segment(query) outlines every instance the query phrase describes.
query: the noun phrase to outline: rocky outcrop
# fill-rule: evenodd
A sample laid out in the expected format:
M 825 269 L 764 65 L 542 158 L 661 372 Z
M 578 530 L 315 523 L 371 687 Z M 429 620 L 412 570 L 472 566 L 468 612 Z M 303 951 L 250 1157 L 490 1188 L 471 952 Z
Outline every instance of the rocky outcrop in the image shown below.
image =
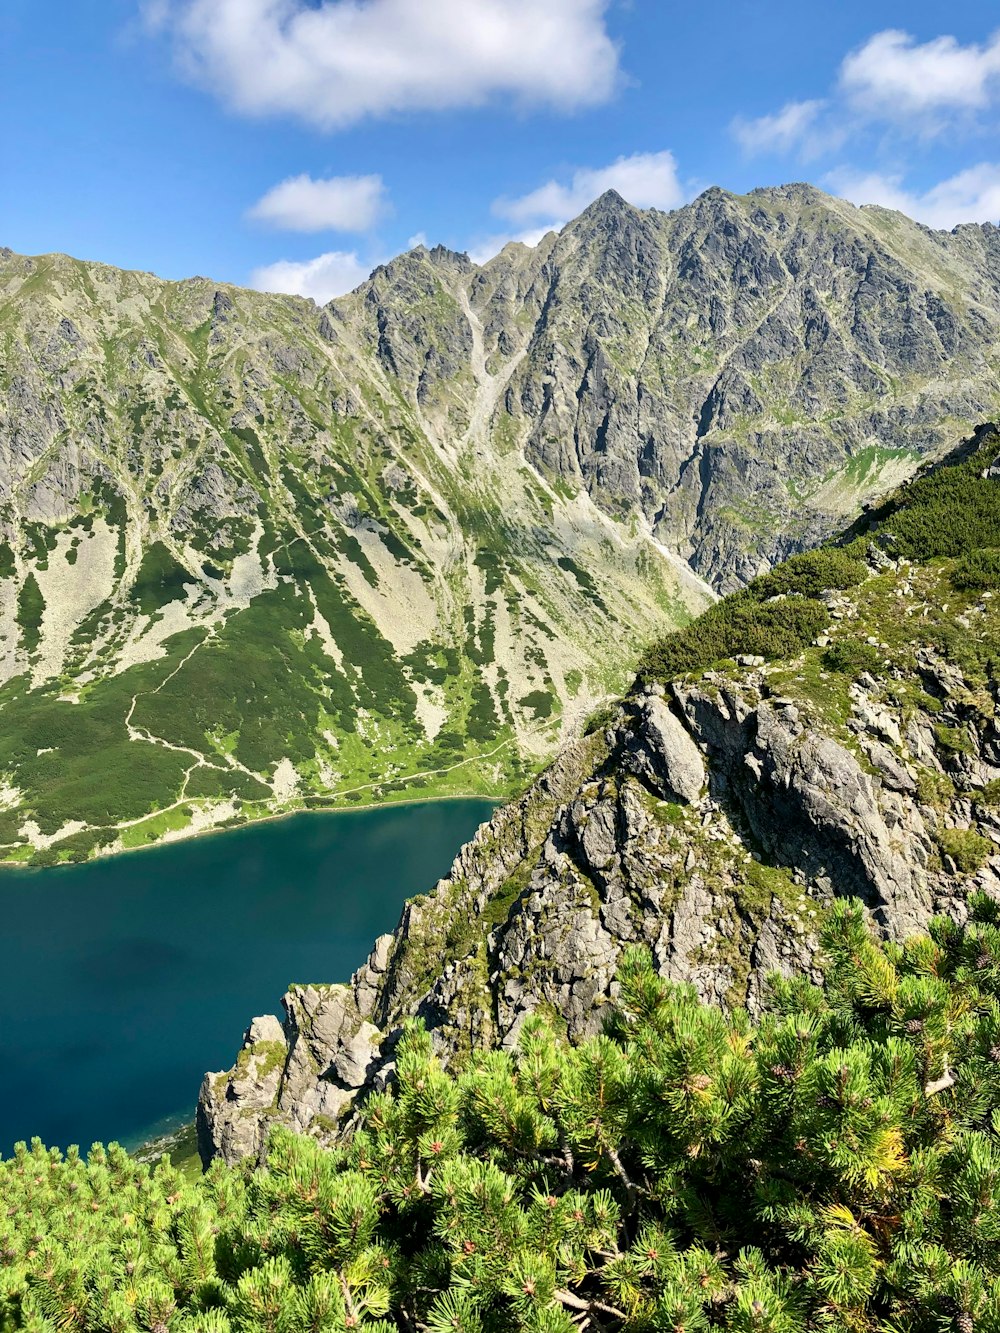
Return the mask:
M 929 644 L 893 654 L 869 631 L 886 611 L 919 625 L 939 575 L 880 559 L 869 580 L 852 594 L 825 594 L 832 627 L 796 662 L 735 664 L 648 689 L 624 702 L 609 725 L 571 746 L 519 803 L 503 808 L 460 854 L 449 877 L 407 907 L 395 935 L 381 939 L 349 987 L 285 997 L 285 1073 L 250 1092 L 246 1080 L 259 1065 L 252 1028 L 234 1071 L 206 1078 L 199 1113 L 202 1153 L 232 1159 L 259 1152 L 267 1124 L 276 1119 L 324 1138 L 335 1137 L 357 1094 L 391 1079 L 394 1048 L 403 1024 L 414 1015 L 426 1023 L 442 1058 L 461 1061 L 472 1050 L 514 1043 L 527 1015 L 541 1011 L 576 1039 L 599 1031 L 622 953 L 633 942 L 648 947 L 662 976 L 690 983 L 712 1003 L 758 1005 L 769 972 L 814 969 L 818 927 L 833 895 L 860 896 L 883 934 L 900 940 L 940 911 L 961 919 L 970 890 L 1000 895 L 1000 746 L 995 693 L 974 648 L 965 663 Z M 877 676 L 863 672 L 856 679 L 830 668 L 826 650 L 832 638 L 868 643 L 889 654 Z M 989 594 L 960 614 L 969 645 L 992 643 L 1000 620 Z
M 439 884 L 431 895 L 408 901 L 396 933 L 378 938 L 365 964 L 346 986 L 296 987 L 283 997 L 284 1024 L 273 1017 L 258 1019 L 249 1027 L 235 1067 L 227 1073 L 205 1075 L 197 1110 L 199 1145 L 206 1158 L 220 1151 L 229 1161 L 260 1153 L 268 1123 L 275 1117 L 300 1129 L 330 1134 L 360 1088 L 375 1086 L 390 1075 L 394 1042 L 404 1017 L 413 1014 L 443 1029 L 450 1019 L 440 1005 L 470 959 L 458 956 L 445 979 L 437 976 L 443 946 L 461 955 L 460 933 L 478 929 L 483 913 L 510 892 L 511 879 L 543 839 L 554 815 L 605 748 L 600 738 L 590 737 L 567 747 L 520 800 L 503 807 L 458 854 L 449 878 Z M 452 1031 L 451 1042 L 490 1040 L 493 1030 L 489 1017 L 473 1000 L 471 1009 L 454 1012 L 463 1032 Z
M 667 800 L 678 800 L 689 804 L 697 802 L 705 787 L 706 775 L 704 760 L 695 742 L 678 717 L 661 697 L 652 694 L 642 705 L 641 726 L 638 730 L 635 748 L 624 755 L 624 765 Z
M 701 688 L 679 688 L 676 693 L 692 726 L 712 751 L 717 769 L 716 788 L 725 791 L 765 857 L 790 865 L 824 889 L 863 898 L 887 933 L 901 937 L 925 922 L 931 913 L 931 896 L 924 871 L 932 847 L 919 816 L 904 819 L 901 801 L 886 790 L 880 778 L 865 771 L 849 748 L 809 728 L 792 699 L 762 699 L 752 705 L 743 692 L 721 685 L 708 694 Z

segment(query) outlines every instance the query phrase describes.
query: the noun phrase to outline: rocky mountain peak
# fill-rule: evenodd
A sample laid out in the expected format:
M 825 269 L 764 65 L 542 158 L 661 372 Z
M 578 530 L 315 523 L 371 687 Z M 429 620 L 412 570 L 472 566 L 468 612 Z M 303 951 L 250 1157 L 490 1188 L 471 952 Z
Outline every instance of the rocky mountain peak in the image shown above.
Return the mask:
M 774 201 L 789 201 L 798 204 L 810 204 L 828 208 L 843 202 L 829 195 L 808 182 L 790 182 L 784 184 L 756 187 L 748 192 L 746 199 Z
M 631 204 L 616 189 L 610 188 L 599 195 L 572 223 L 583 231 L 588 225 L 604 219 L 640 214 L 644 211 Z
M 476 267 L 466 253 L 454 251 L 442 245 L 430 247 L 420 245 L 375 268 L 364 286 L 383 279 L 391 283 L 404 279 L 406 275 L 425 269 L 429 269 L 450 275 L 471 273 Z
M 335 801 L 455 765 L 510 740 L 510 763 L 535 762 L 628 670 L 621 644 L 640 649 L 662 627 L 821 538 L 945 447 L 958 424 L 982 420 L 1000 397 L 1000 242 L 995 227 L 933 233 L 897 215 L 859 209 L 798 185 L 737 196 L 718 189 L 671 213 L 636 209 L 612 191 L 536 247 L 512 246 L 482 268 L 444 247 L 414 249 L 326 307 L 195 278 L 179 284 L 56 256 L 0 261 L 4 374 L 0 379 L 0 716 L 0 769 L 11 803 L 0 811 L 0 844 L 13 856 L 82 854 L 134 833 L 159 808 L 185 811 L 177 820 L 230 819 L 327 794 Z M 208 693 L 195 717 L 144 684 L 131 721 L 118 696 L 139 675 L 170 676 L 192 634 Z M 134 773 L 113 802 L 92 800 L 80 778 L 89 706 L 98 710 L 108 773 Z M 286 688 L 225 690 L 242 672 L 214 661 L 231 651 L 239 661 L 263 643 L 283 681 L 296 661 L 295 709 L 282 712 Z M 202 755 L 189 784 L 183 755 Z
M 605 192 L 564 228 L 562 234 L 575 237 L 584 242 L 596 242 L 603 238 L 637 229 L 651 234 L 657 230 L 656 220 L 660 215 L 654 210 L 644 210 L 631 205 L 616 190 L 610 189 Z
M 470 259 L 468 253 L 454 251 L 438 243 L 429 249 L 429 255 L 432 261 L 441 264 L 456 267 L 464 271 L 472 269 L 476 267 Z

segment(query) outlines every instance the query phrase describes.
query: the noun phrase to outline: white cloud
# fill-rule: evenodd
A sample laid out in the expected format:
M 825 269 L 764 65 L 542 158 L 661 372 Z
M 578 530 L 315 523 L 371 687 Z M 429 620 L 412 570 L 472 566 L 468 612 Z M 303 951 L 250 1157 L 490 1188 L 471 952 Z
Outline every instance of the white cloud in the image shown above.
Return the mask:
M 368 277 L 373 266 L 362 263 L 356 252 L 331 251 L 320 255 L 313 259 L 299 262 L 283 260 L 255 269 L 251 275 L 250 284 L 254 289 L 266 292 L 293 294 L 309 297 L 321 304 L 354 289 Z
M 547 229 L 561 225 L 578 214 L 606 190 L 614 189 L 635 206 L 669 210 L 683 202 L 686 194 L 678 179 L 675 159 L 669 151 L 622 156 L 612 164 L 599 168 L 586 168 L 575 171 L 568 185 L 552 180 L 523 196 L 514 199 L 500 198 L 493 203 L 493 212 L 515 224 L 547 223 L 536 239 Z
M 330 230 L 362 232 L 371 228 L 382 214 L 385 204 L 384 184 L 380 175 L 348 176 L 316 180 L 305 174 L 285 179 L 269 191 L 248 211 L 247 216 L 279 228 L 307 232 Z
M 422 246 L 426 248 L 428 245 L 428 240 L 426 232 L 422 230 L 410 236 L 406 244 L 406 249 L 411 250 Z
M 238 111 L 251 114 L 291 114 L 329 130 L 369 117 L 416 109 L 433 110 L 481 105 L 498 98 L 568 110 L 607 101 L 619 79 L 618 52 L 603 23 L 609 0 L 399 0 L 163 0 L 154 0 L 150 25 L 173 36 L 186 73 Z
M 836 87 L 828 98 L 788 102 L 779 110 L 752 120 L 736 116 L 729 129 L 747 153 L 795 151 L 806 160 L 840 147 L 847 138 L 866 130 L 889 127 L 896 136 L 928 137 L 952 126 L 969 129 L 982 123 L 982 114 L 1000 105 L 1000 30 L 984 43 L 960 44 L 954 36 L 943 35 L 921 43 L 904 30 L 886 29 L 875 34 L 841 61 Z
M 157 31 L 162 29 L 169 21 L 171 0 L 140 0 L 140 9 L 141 19 L 150 30 Z
M 730 124 L 732 134 L 747 153 L 786 152 L 799 147 L 804 148 L 809 156 L 826 146 L 822 136 L 817 136 L 816 119 L 827 104 L 823 99 L 787 102 L 779 111 L 749 120 L 738 115 Z
M 923 192 L 908 190 L 903 186 L 901 177 L 876 173 L 853 173 L 848 170 L 833 172 L 823 182 L 836 193 L 858 204 L 873 203 L 898 210 L 934 228 L 949 229 L 963 222 L 1000 222 L 1000 163 L 985 162 L 961 171 Z
M 843 60 L 840 73 L 840 88 L 853 108 L 866 115 L 897 122 L 916 115 L 921 118 L 940 113 L 986 110 L 1000 93 L 1000 31 L 984 44 L 961 45 L 953 36 L 940 36 L 921 44 L 902 30 L 891 29 L 876 34 Z
M 470 258 L 477 263 L 485 263 L 513 241 L 533 247 L 551 230 L 558 230 L 607 190 L 615 190 L 635 206 L 669 210 L 684 202 L 691 192 L 683 187 L 678 179 L 675 159 L 669 151 L 623 156 L 605 167 L 577 169 L 566 184 L 553 179 L 525 195 L 514 198 L 500 197 L 493 202 L 492 212 L 514 225 L 508 230 L 485 236 L 469 248 Z
M 876 204 L 902 212 L 912 217 L 916 216 L 914 211 L 916 196 L 903 188 L 901 175 L 875 172 L 857 172 L 846 167 L 829 173 L 823 179 L 823 185 L 833 193 L 857 205 Z

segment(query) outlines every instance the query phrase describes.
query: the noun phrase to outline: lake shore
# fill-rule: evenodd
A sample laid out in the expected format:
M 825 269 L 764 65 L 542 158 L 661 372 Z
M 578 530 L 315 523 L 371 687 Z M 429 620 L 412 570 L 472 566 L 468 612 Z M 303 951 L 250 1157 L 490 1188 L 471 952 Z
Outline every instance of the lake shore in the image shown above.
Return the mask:
M 259 827 L 301 815 L 349 815 L 386 809 L 459 802 L 480 801 L 490 803 L 495 810 L 518 794 L 513 791 L 508 794 L 494 796 L 473 792 L 446 793 L 434 795 L 405 796 L 357 804 L 313 806 L 305 803 L 251 817 L 200 827 L 194 824 L 170 831 L 162 837 L 131 847 L 116 847 L 97 851 L 93 857 L 40 865 L 29 861 L 0 860 L 0 877 L 9 872 L 38 874 L 101 861 L 119 860 L 137 853 L 155 851 L 177 844 Z

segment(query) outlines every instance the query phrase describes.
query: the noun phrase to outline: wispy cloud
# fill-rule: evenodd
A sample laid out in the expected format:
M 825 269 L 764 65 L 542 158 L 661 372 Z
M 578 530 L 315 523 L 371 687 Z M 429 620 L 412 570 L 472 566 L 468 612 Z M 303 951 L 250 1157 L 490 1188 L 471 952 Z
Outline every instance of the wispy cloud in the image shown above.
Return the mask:
M 493 213 L 516 224 L 547 222 L 551 226 L 561 225 L 575 216 L 607 190 L 614 189 L 636 207 L 674 208 L 684 200 L 684 191 L 678 179 L 675 159 L 669 151 L 621 156 L 608 166 L 576 169 L 567 183 L 552 179 L 525 195 L 515 198 L 500 198 L 493 203 Z
M 500 98 L 523 105 L 544 105 L 566 110 L 603 103 L 612 96 L 619 82 L 618 50 L 607 31 L 604 19 L 610 0 L 475 0 L 369 0 L 363 5 L 350 0 L 149 0 L 146 11 L 152 27 L 172 37 L 185 72 L 237 111 L 256 115 L 289 113 L 324 129 L 338 129 L 366 118 L 416 110 L 440 110 L 482 105 Z
M 949 229 L 963 222 L 996 221 L 1000 216 L 1000 164 L 985 161 L 969 166 L 928 187 L 914 189 L 907 184 L 906 142 L 925 141 L 949 129 L 959 139 L 989 128 L 1000 111 L 1000 31 L 982 43 L 963 43 L 945 34 L 922 43 L 904 30 L 888 29 L 876 33 L 842 59 L 833 89 L 827 97 L 787 103 L 775 112 L 750 120 L 738 117 L 729 126 L 734 137 L 747 152 L 793 155 L 802 160 L 826 154 L 831 165 L 831 154 L 850 142 L 856 155 L 868 149 L 880 163 L 890 151 L 894 160 L 893 170 L 862 168 L 855 163 L 828 170 L 821 182 L 832 191 L 857 203 L 874 203 L 900 210 L 932 227 Z
M 838 142 L 842 140 L 842 134 L 818 128 L 819 116 L 829 104 L 824 99 L 787 102 L 779 111 L 752 119 L 736 116 L 731 123 L 731 132 L 745 152 L 752 155 L 767 153 L 786 153 L 795 149 L 801 150 L 804 156 L 813 157 L 830 147 L 832 133 Z
M 542 238 L 552 230 L 552 226 L 541 226 L 523 230 L 494 233 L 477 239 L 468 249 L 469 256 L 476 264 L 483 264 L 498 254 L 509 244 L 516 242 L 532 247 L 536 246 Z
M 285 180 L 271 189 L 248 210 L 248 217 L 282 229 L 309 232 L 328 230 L 363 232 L 369 230 L 384 212 L 386 203 L 386 191 L 381 176 L 377 175 L 335 177 L 317 180 L 303 174 Z
M 370 265 L 362 262 L 356 252 L 331 251 L 305 261 L 281 260 L 254 270 L 249 284 L 258 291 L 293 294 L 309 297 L 321 304 L 352 290 L 366 280 L 375 264 Z
M 952 36 L 943 35 L 921 43 L 904 30 L 888 29 L 875 34 L 841 61 L 834 86 L 826 97 L 786 102 L 780 109 L 754 119 L 736 116 L 729 127 L 734 138 L 750 154 L 794 155 L 807 161 L 840 148 L 850 138 L 857 140 L 864 134 L 891 135 L 896 143 L 909 139 L 925 139 L 950 128 L 973 130 L 988 126 L 988 112 L 1000 109 L 1000 31 L 984 43 L 961 44 Z
M 607 190 L 615 190 L 636 207 L 669 210 L 684 202 L 689 195 L 678 179 L 676 161 L 668 150 L 620 157 L 606 166 L 577 168 L 565 180 L 551 179 L 523 196 L 498 198 L 493 202 L 492 212 L 513 226 L 507 230 L 482 237 L 472 245 L 469 252 L 474 261 L 482 263 L 497 254 L 505 245 L 516 241 L 533 247 L 551 230 L 559 229 Z

